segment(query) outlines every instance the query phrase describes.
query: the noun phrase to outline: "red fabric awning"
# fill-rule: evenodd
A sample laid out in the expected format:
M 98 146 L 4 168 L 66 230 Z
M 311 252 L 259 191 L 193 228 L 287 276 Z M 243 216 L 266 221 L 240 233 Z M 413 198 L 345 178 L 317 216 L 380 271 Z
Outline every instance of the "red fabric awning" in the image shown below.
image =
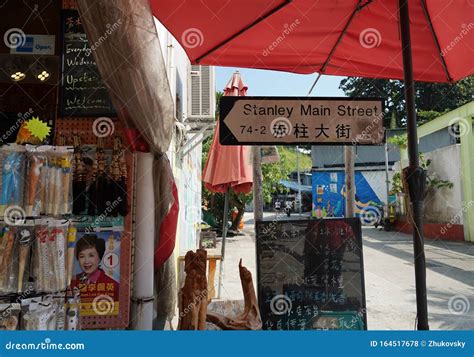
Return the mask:
M 279 0 L 247 0 L 231 1 L 209 0 L 192 2 L 181 0 L 150 0 L 153 13 L 184 47 L 192 63 L 220 66 L 244 67 L 277 70 L 299 73 L 323 72 L 332 75 L 403 79 L 403 71 L 399 27 L 398 0 L 351 1 L 315 0 L 294 0 L 290 2 Z M 409 1 L 410 11 L 414 78 L 418 81 L 445 82 L 458 80 L 474 73 L 474 64 L 472 53 L 474 42 L 473 3 L 466 0 L 449 1 L 431 0 Z

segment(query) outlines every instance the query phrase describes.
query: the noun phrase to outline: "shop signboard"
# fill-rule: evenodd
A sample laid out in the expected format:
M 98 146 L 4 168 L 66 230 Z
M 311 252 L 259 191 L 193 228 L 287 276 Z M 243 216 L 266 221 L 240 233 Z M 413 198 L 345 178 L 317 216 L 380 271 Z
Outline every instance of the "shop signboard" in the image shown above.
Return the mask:
M 295 145 L 299 144 L 336 145 L 375 145 L 382 144 L 385 139 L 383 123 L 383 99 L 367 98 L 268 97 L 232 97 L 223 96 L 220 102 L 220 144 L 225 145 Z
M 272 221 L 257 221 L 257 251 L 258 299 L 264 330 L 308 330 L 312 329 L 349 330 L 367 330 L 364 276 L 362 251 L 361 224 L 359 218 L 307 220 L 281 220 L 277 218 Z
M 63 10 L 62 22 L 63 32 L 62 81 L 60 91 L 60 111 L 62 116 L 67 117 L 84 117 L 107 116 L 115 116 L 116 114 L 106 88 L 99 73 L 92 51 L 85 34 L 77 11 L 73 10 Z
M 55 45 L 56 37 L 53 35 L 31 34 L 26 34 L 22 39 L 19 46 L 12 46 L 10 53 L 12 54 L 16 54 L 29 55 L 27 54 L 36 55 L 55 55 Z

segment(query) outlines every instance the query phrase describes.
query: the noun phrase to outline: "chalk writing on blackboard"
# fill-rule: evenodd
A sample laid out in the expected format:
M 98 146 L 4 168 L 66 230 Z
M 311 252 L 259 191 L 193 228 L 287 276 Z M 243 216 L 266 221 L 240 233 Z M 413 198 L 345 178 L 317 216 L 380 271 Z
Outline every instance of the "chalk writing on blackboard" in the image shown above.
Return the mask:
M 77 11 L 71 10 L 63 10 L 63 58 L 60 111 L 63 116 L 74 116 L 78 117 L 89 116 L 115 116 L 115 112 L 106 87 L 103 82 L 100 75 L 92 52 L 85 34 Z
M 257 222 L 257 259 L 259 303 L 264 329 L 280 329 L 284 330 L 307 329 L 366 329 L 365 289 L 364 284 L 361 230 L 360 220 L 355 219 L 304 220 L 264 222 Z

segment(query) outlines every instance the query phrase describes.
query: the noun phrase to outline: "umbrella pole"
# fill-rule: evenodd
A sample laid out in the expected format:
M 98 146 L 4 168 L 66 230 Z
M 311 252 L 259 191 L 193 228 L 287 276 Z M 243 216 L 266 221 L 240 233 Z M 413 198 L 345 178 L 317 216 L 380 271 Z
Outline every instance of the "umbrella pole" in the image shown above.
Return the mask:
M 225 194 L 224 208 L 223 217 L 222 238 L 221 255 L 221 260 L 219 270 L 219 278 L 218 297 L 220 300 L 221 296 L 221 291 L 223 275 L 224 258 L 225 254 L 225 247 L 227 231 L 227 214 L 229 203 L 229 198 L 230 188 L 228 188 Z
M 410 31 L 409 17 L 408 0 L 399 0 L 399 10 L 404 73 L 404 83 L 407 117 L 407 134 L 409 161 L 409 165 L 404 171 L 404 177 L 408 185 L 409 196 L 412 203 L 414 252 L 415 276 L 417 308 L 417 330 L 429 330 L 428 319 L 427 297 L 426 284 L 426 266 L 424 249 L 423 226 L 422 218 L 423 202 L 426 180 L 426 173 L 419 165 L 416 115 L 415 102 L 415 89 L 414 85 Z

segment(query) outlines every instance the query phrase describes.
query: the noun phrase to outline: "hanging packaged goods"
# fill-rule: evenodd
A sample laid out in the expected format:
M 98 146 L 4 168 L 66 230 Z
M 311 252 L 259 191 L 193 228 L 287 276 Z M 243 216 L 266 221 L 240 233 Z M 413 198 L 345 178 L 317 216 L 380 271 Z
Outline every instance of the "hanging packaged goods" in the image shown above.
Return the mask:
M 78 220 L 66 220 L 50 218 L 26 219 L 20 223 L 10 224 L 4 221 L 0 222 L 0 310 L 17 311 L 14 303 L 21 303 L 21 317 L 28 322 L 22 326 L 14 325 L 23 329 L 68 329 L 61 314 L 73 302 L 74 312 L 68 313 L 68 318 L 74 315 L 79 322 L 79 317 L 110 316 L 116 317 L 120 314 L 121 246 L 123 239 L 123 219 L 94 218 Z M 55 321 L 44 325 L 35 325 L 34 320 L 39 316 L 50 316 Z M 13 320 L 0 319 L 0 324 L 13 328 Z M 71 329 L 78 329 L 76 322 Z M 57 319 L 62 321 L 59 325 Z
M 124 327 L 128 322 L 129 304 L 130 242 L 129 217 L 125 218 L 129 212 L 128 200 L 130 159 L 125 156 L 121 138 L 115 136 L 112 147 L 105 147 L 103 140 L 99 139 L 96 145 L 82 145 L 80 137 L 76 135 L 73 139 L 75 146 L 29 145 L 8 144 L 0 147 L 0 212 L 3 218 L 0 222 L 0 310 L 8 311 L 9 318 L 0 317 L 0 328 L 11 329 L 79 329 L 80 325 L 97 328 L 106 327 Z M 72 203 L 76 195 L 85 199 L 80 208 Z M 57 141 L 63 144 L 67 141 L 61 134 Z M 109 319 L 101 321 L 104 316 Z
M 1 183 L 0 214 L 8 217 L 50 215 L 54 216 L 65 215 L 72 213 L 71 166 L 73 155 L 73 147 L 43 146 L 37 146 L 28 145 L 24 146 L 12 144 L 0 147 Z

